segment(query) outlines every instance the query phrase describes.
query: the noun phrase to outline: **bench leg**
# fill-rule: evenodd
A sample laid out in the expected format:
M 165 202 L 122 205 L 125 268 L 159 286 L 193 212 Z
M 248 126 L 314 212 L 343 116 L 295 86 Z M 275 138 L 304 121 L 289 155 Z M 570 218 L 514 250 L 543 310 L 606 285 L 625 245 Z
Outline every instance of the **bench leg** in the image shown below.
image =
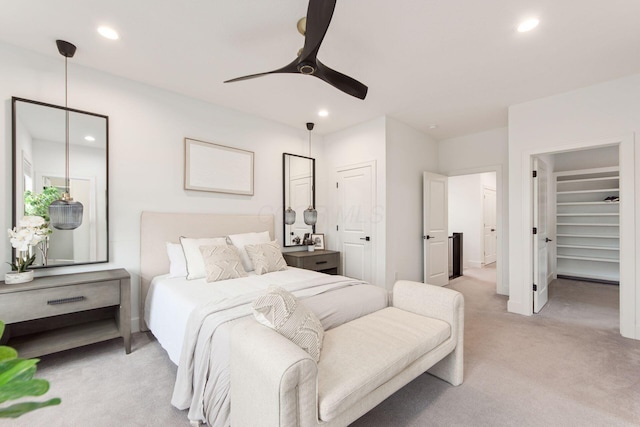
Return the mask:
M 461 343 L 459 343 L 454 351 L 430 368 L 427 372 L 455 386 L 462 384 L 463 380 L 463 351 Z

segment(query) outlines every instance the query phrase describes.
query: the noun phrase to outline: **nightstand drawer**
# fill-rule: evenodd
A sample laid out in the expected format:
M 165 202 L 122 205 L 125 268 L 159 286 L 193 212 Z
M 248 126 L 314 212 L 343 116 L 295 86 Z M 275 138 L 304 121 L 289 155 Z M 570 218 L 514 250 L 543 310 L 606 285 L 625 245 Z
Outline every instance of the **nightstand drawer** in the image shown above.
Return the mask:
M 303 258 L 302 268 L 317 271 L 330 269 L 338 267 L 339 263 L 339 257 L 338 253 L 330 253 Z
M 120 281 L 115 279 L 110 281 L 54 287 L 50 288 L 11 293 L 0 296 L 0 311 L 3 321 L 8 324 L 81 311 L 110 306 L 120 305 Z

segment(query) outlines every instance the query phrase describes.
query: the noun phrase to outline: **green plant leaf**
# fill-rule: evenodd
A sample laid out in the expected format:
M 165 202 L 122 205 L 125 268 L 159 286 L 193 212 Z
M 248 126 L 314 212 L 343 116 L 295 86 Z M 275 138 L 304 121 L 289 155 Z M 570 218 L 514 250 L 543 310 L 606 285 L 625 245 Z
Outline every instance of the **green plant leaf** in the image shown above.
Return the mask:
M 0 408 L 0 418 L 16 418 L 26 413 L 31 411 L 49 406 L 59 405 L 62 401 L 58 398 L 54 398 L 44 402 L 27 402 L 15 404 L 11 406 L 4 408 Z
M 16 350 L 10 347 L 6 346 L 0 346 L 0 361 L 4 361 L 17 358 L 18 354 Z M 2 335 L 0 331 L 0 338 L 1 336 Z
M 13 359 L 1 362 L 0 363 L 0 386 L 14 380 L 23 381 L 31 378 L 35 372 L 35 365 L 38 363 L 39 359 Z M 29 374 L 32 375 L 28 378 L 24 376 Z
M 42 379 L 34 379 L 26 381 L 13 381 L 0 387 L 0 404 L 8 400 L 13 400 L 28 396 L 40 396 L 46 393 L 49 389 L 49 382 Z

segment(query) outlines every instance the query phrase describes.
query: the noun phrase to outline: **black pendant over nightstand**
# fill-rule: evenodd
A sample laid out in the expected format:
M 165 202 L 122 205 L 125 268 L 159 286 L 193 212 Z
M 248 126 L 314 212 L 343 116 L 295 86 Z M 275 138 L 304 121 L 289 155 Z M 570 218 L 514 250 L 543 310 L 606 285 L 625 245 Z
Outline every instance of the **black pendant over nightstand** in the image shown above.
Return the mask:
M 289 266 L 316 271 L 328 274 L 338 275 L 338 273 L 340 262 L 340 252 L 329 250 L 316 250 L 312 252 L 306 251 L 300 251 L 283 253 L 283 256 Z

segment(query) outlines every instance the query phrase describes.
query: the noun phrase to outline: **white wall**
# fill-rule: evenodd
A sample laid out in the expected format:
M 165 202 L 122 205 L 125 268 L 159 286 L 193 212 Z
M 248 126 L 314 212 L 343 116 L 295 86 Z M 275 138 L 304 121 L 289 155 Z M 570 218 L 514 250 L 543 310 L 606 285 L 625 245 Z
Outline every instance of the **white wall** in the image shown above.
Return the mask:
M 392 118 L 386 117 L 386 147 L 387 169 L 386 183 L 387 193 L 386 286 L 390 290 L 397 279 L 423 282 L 424 278 L 423 235 L 423 171 L 438 172 L 438 145 L 436 141 L 422 132 Z
M 74 108 L 109 115 L 109 157 L 110 263 L 91 266 L 50 269 L 45 273 L 52 274 L 109 268 L 125 268 L 132 274 L 133 296 L 133 327 L 137 328 L 139 269 L 139 221 L 142 210 L 182 212 L 213 212 L 217 213 L 276 214 L 276 238 L 282 240 L 282 152 L 297 152 L 306 145 L 308 135 L 303 123 L 298 130 L 280 124 L 75 65 L 72 60 L 69 65 L 69 105 Z M 5 101 L 2 106 L 4 120 L 0 121 L 0 133 L 5 137 L 4 149 L 0 151 L 0 189 L 4 202 L 0 211 L 0 224 L 5 230 L 12 225 L 11 157 L 11 95 L 59 105 L 64 103 L 64 64 L 62 58 L 39 55 L 0 43 L 0 97 Z M 255 196 L 245 196 L 187 191 L 183 190 L 184 136 L 255 151 Z M 10 259 L 10 246 L 6 240 L 0 247 L 0 260 Z M 9 268 L 4 262 L 1 273 Z M 319 172 L 318 181 L 324 179 Z
M 331 178 L 326 181 L 326 185 L 319 190 L 325 202 L 319 206 L 319 214 L 323 213 L 328 221 L 321 231 L 318 227 L 317 232 L 324 232 L 328 248 L 337 250 L 337 236 L 336 227 L 339 209 L 337 203 L 335 182 L 337 182 L 337 171 L 339 167 L 371 162 L 375 164 L 376 197 L 373 216 L 374 228 L 371 238 L 375 243 L 374 268 L 375 278 L 372 282 L 383 287 L 385 283 L 386 261 L 385 257 L 386 235 L 386 170 L 385 133 L 386 121 L 384 116 L 329 135 L 324 136 L 323 153 L 321 166 L 324 174 Z
M 508 217 L 509 213 L 508 196 L 509 183 L 508 166 L 508 128 L 499 128 L 474 134 L 439 141 L 439 163 L 440 173 L 450 176 L 478 173 L 492 171 L 496 171 L 497 227 L 498 242 L 497 247 L 497 290 L 499 294 L 508 295 L 509 287 L 507 280 L 509 273 L 509 242 Z
M 635 172 L 640 165 L 640 153 L 634 141 L 640 122 L 640 75 L 635 75 L 578 90 L 509 107 L 509 171 L 510 190 L 509 194 L 510 230 L 510 286 L 509 311 L 531 315 L 531 294 L 530 290 L 531 264 L 531 248 L 529 244 L 531 237 L 527 231 L 530 225 L 531 207 L 529 176 L 531 155 L 541 153 L 567 151 L 581 147 L 620 144 L 621 200 L 626 202 L 620 204 L 621 214 L 621 334 L 627 337 L 640 338 L 640 293 L 638 289 L 640 282 L 635 264 L 637 254 L 640 249 L 640 238 L 635 225 L 640 219 L 640 209 L 634 188 L 640 185 L 640 174 Z

